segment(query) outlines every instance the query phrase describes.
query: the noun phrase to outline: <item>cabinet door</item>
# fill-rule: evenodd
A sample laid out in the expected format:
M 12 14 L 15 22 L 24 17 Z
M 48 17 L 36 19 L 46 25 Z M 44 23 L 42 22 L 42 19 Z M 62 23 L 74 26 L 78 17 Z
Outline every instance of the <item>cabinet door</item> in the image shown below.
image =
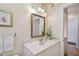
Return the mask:
M 38 54 L 37 56 L 60 56 L 61 55 L 60 52 L 60 42 L 59 42 L 54 45 L 43 51 Z

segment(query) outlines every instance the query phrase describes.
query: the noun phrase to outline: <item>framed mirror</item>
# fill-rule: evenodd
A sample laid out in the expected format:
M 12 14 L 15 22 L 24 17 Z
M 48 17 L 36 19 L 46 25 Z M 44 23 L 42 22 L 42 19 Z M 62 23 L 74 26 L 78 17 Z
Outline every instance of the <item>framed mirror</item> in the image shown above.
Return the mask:
M 32 13 L 31 18 L 31 37 L 41 37 L 45 35 L 45 17 L 35 14 Z

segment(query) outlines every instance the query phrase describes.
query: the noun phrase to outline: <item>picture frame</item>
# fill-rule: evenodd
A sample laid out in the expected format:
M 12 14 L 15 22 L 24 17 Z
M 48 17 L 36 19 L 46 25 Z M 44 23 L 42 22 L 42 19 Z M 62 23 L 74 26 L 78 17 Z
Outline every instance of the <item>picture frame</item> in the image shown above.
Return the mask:
M 0 27 L 12 27 L 12 13 L 4 10 L 0 10 Z

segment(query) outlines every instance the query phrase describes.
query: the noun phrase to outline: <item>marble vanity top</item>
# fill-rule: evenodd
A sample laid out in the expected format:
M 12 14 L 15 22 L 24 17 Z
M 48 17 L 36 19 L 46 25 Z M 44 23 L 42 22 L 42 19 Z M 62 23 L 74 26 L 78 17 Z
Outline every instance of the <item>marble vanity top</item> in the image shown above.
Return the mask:
M 24 46 L 31 52 L 32 52 L 33 55 L 35 55 L 41 52 L 54 45 L 60 41 L 57 39 L 53 39 L 51 40 L 47 40 L 44 44 L 40 45 L 39 42 L 40 41 L 36 41 L 25 43 Z

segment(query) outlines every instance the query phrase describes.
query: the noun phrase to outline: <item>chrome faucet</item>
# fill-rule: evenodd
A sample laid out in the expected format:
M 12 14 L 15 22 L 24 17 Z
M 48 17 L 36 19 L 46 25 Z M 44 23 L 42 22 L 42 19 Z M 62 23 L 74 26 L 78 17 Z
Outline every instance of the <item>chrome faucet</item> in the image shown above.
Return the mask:
M 48 37 L 41 37 L 43 38 L 39 39 L 39 43 L 40 45 L 44 44 L 47 38 Z

